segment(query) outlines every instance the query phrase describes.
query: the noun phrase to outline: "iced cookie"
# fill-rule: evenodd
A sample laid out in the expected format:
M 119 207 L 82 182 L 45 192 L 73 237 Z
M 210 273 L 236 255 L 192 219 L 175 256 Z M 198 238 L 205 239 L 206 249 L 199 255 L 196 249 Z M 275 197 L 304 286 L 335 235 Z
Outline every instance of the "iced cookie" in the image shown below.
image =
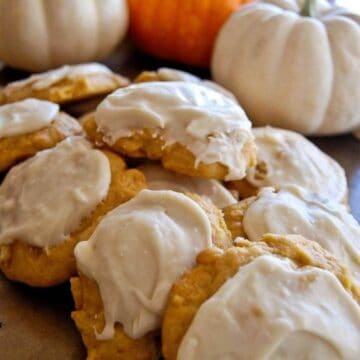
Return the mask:
M 78 135 L 83 132 L 77 120 L 63 112 L 59 112 L 59 105 L 50 102 L 33 99 L 28 99 L 11 104 L 0 106 L 0 172 L 5 170 L 18 162 L 35 154 L 40 150 L 53 147 L 68 136 Z
M 202 250 L 213 246 L 217 247 L 228 248 L 232 242 L 224 244 L 213 230 L 214 213 L 198 204 L 196 197 L 189 197 L 177 192 L 143 190 L 135 198 L 113 210 L 104 217 L 88 241 L 78 244 L 74 250 L 80 277 L 72 279 L 72 290 L 76 305 L 76 310 L 72 315 L 86 345 L 89 358 L 114 359 L 157 359 L 156 334 L 159 332 L 168 294 L 173 283 L 194 265 L 197 254 Z
M 269 233 L 290 234 L 299 234 L 318 243 L 324 248 L 335 256 L 351 270 L 356 280 L 360 282 L 360 226 L 344 205 L 331 201 L 323 199 L 301 188 L 293 186 L 289 186 L 276 191 L 271 188 L 263 188 L 256 197 L 248 198 L 241 202 L 224 209 L 225 220 L 234 237 L 242 236 L 252 241 L 259 241 L 263 234 Z
M 298 236 L 284 236 L 268 234 L 263 237 L 262 242 L 239 241 L 239 247 L 233 247 L 224 252 L 211 249 L 203 251 L 198 257 L 197 266 L 174 285 L 170 294 L 164 318 L 162 330 L 163 354 L 166 360 L 233 359 L 245 360 L 276 359 L 320 359 L 355 360 L 360 357 L 360 322 L 359 289 L 354 284 L 346 268 L 317 244 Z
M 219 181 L 211 179 L 204 179 L 191 177 L 180 175 L 165 169 L 156 163 L 147 163 L 142 165 L 138 168 L 145 176 L 148 189 L 155 190 L 171 190 L 184 193 L 194 193 L 200 195 L 200 196 L 213 202 L 220 209 L 234 204 L 238 201 L 235 198 Z
M 34 286 L 51 286 L 69 279 L 76 269 L 73 249 L 78 242 L 89 238 L 100 218 L 113 208 L 133 197 L 139 190 L 145 187 L 145 179 L 138 170 L 126 170 L 124 161 L 117 155 L 110 152 L 93 149 L 91 144 L 82 138 L 68 138 L 54 148 L 39 152 L 35 156 L 12 168 L 7 175 L 0 187 L 0 268 L 9 279 L 19 281 Z
M 62 67 L 42 73 L 35 74 L 26 79 L 10 83 L 0 90 L 0 104 L 10 103 L 28 98 L 36 98 L 50 101 L 61 104 L 82 100 L 89 99 L 93 97 L 110 93 L 116 89 L 128 85 L 129 83 L 128 79 L 114 73 L 103 64 L 95 63 L 87 63 L 76 65 L 66 65 Z
M 83 122 L 83 126 L 89 137 L 98 144 L 104 144 L 126 156 L 138 158 L 160 159 L 165 168 L 186 175 L 207 178 L 234 180 L 243 178 L 246 174 L 246 169 L 255 164 L 255 147 L 250 123 L 241 107 L 223 95 L 205 86 L 189 82 L 178 81 L 170 82 L 147 82 L 130 86 L 116 91 L 107 97 L 98 107 L 94 117 Z
M 137 83 L 153 81 L 180 81 L 191 82 L 204 85 L 209 87 L 217 91 L 226 96 L 232 100 L 237 103 L 235 96 L 230 92 L 221 86 L 214 82 L 209 80 L 203 80 L 196 76 L 190 73 L 183 71 L 175 69 L 163 67 L 155 71 L 143 71 L 134 79 L 134 83 Z
M 300 186 L 325 198 L 338 202 L 346 202 L 348 189 L 345 173 L 342 167 L 334 160 L 328 156 L 303 136 L 292 131 L 269 127 L 253 128 L 257 150 L 257 165 L 247 171 L 247 176 L 240 181 L 230 183 L 230 188 L 238 190 L 241 197 L 245 198 L 256 194 L 260 188 L 268 186 L 279 188 L 286 185 L 295 185 Z
M 75 117 L 79 118 L 86 114 L 90 112 L 94 112 L 99 104 L 103 101 L 106 95 L 105 93 L 105 95 L 101 95 L 93 97 L 90 99 L 66 104 L 62 107 L 66 112 L 74 116 Z

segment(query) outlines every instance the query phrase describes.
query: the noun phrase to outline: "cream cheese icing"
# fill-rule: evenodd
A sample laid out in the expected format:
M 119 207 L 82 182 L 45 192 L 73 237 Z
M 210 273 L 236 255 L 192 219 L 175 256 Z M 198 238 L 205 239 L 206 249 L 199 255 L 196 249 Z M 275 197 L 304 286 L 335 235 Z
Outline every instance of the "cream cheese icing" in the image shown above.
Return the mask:
M 1 106 L 0 107 L 0 138 L 8 137 L 27 134 L 41 129 L 49 125 L 53 120 L 59 111 L 59 105 L 46 101 L 34 99 L 28 99 L 21 101 Z
M 210 164 L 218 162 L 228 167 L 227 181 L 244 178 L 247 165 L 247 158 L 243 155 L 244 146 L 247 142 L 252 141 L 251 124 L 242 108 L 230 99 L 209 87 L 194 83 L 180 81 L 170 82 L 146 82 L 119 89 L 112 93 L 98 106 L 95 116 L 95 120 L 99 131 L 104 134 L 104 141 L 112 146 L 119 138 L 127 137 L 138 131 L 146 129 L 156 132 L 160 132 L 166 144 L 180 143 L 185 147 L 196 157 L 196 166 L 201 162 Z
M 287 260 L 268 255 L 264 255 L 241 267 L 234 277 L 225 282 L 213 296 L 201 305 L 180 345 L 177 360 L 196 360 L 200 359 L 213 360 L 221 359 L 254 360 L 266 359 L 275 360 L 283 359 L 300 360 L 306 359 L 313 360 L 323 359 L 330 360 L 356 360 L 360 358 L 360 308 L 350 294 L 345 291 L 336 277 L 330 272 L 316 268 L 308 267 L 298 270 Z
M 291 234 L 299 234 L 318 243 L 349 267 L 356 279 L 360 282 L 360 226 L 354 218 L 343 205 L 325 200 L 299 187 L 293 186 L 283 187 L 277 193 L 271 188 L 264 188 L 246 211 L 243 218 L 243 227 L 249 239 L 253 241 L 259 241 L 264 233 Z
M 67 138 L 54 148 L 42 151 L 33 157 L 12 168 L 5 178 L 0 187 L 0 244 L 9 244 L 16 240 L 35 246 L 47 249 L 64 241 L 71 232 L 77 229 L 83 219 L 88 216 L 104 198 L 107 194 L 111 178 L 110 165 L 106 156 L 101 152 L 92 148 L 91 144 L 82 138 Z
M 9 84 L 5 90 L 9 89 L 9 90 L 29 85 L 35 90 L 40 90 L 45 89 L 64 79 L 74 79 L 74 78 L 88 75 L 101 74 L 107 75 L 112 74 L 111 70 L 103 64 L 97 63 L 83 63 L 85 64 L 71 65 L 65 65 L 59 68 L 51 70 L 41 73 L 34 74 L 27 78 L 23 80 L 16 81 Z
M 203 80 L 196 76 L 190 73 L 183 71 L 175 69 L 163 67 L 157 70 L 156 73 L 160 81 L 180 81 L 193 82 L 201 84 L 209 87 L 215 90 L 228 97 L 236 103 L 238 103 L 234 95 L 229 91 L 218 84 L 212 81 L 208 80 Z
M 147 163 L 139 167 L 139 170 L 146 176 L 147 186 L 150 190 L 171 190 L 184 193 L 188 192 L 197 194 L 213 202 L 220 209 L 233 204 L 237 202 L 233 195 L 218 181 L 211 179 L 204 179 L 191 177 L 177 174 L 167 170 L 160 166 L 161 165 Z
M 78 244 L 75 249 L 75 253 L 78 269 L 88 277 L 95 280 L 99 287 L 103 304 L 106 324 L 101 334 L 97 334 L 98 339 L 105 340 L 114 337 L 114 323 L 121 323 L 126 334 L 133 338 L 140 338 L 148 332 L 159 328 L 170 289 L 176 279 L 195 265 L 196 255 L 203 249 L 211 246 L 211 226 L 207 215 L 194 201 L 182 194 L 171 191 L 159 191 L 143 190 L 133 199 L 108 213 L 99 224 L 89 240 Z
M 286 185 L 294 184 L 316 193 L 324 197 L 340 202 L 345 201 L 347 194 L 347 183 L 345 173 L 342 167 L 334 160 L 328 156 L 303 136 L 297 133 L 287 130 L 269 127 L 253 128 L 257 150 L 258 166 L 265 164 L 265 171 L 260 173 L 254 168 L 248 169 L 246 178 L 248 182 L 257 187 L 271 186 L 277 188 Z
M 157 69 L 156 73 L 159 78 L 159 80 L 164 81 L 183 81 L 196 82 L 200 82 L 201 80 L 200 78 L 190 73 L 183 71 L 175 69 L 164 67 Z

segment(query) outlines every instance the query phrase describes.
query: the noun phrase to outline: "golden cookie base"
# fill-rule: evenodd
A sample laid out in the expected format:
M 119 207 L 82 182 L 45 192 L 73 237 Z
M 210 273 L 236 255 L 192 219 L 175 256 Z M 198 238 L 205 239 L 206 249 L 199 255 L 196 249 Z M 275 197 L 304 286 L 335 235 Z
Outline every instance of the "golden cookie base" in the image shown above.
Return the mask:
M 223 180 L 228 173 L 228 167 L 220 163 L 206 164 L 201 162 L 195 166 L 196 160 L 193 154 L 182 145 L 178 143 L 166 146 L 160 135 L 153 133 L 145 129 L 141 132 L 137 132 L 128 137 L 118 139 L 113 145 L 107 145 L 113 150 L 122 154 L 122 155 L 134 158 L 146 158 L 152 160 L 160 160 L 165 168 L 180 174 L 196 177 Z M 82 125 L 89 138 L 97 144 L 105 146 L 104 139 L 104 135 L 98 131 L 94 116 L 89 115 L 82 120 Z M 254 143 L 251 141 L 244 145 L 243 155 L 248 168 L 252 166 L 256 163 L 256 152 Z
M 23 86 L 15 87 L 6 86 L 0 90 L 0 105 L 3 104 L 10 103 L 30 98 L 35 98 L 50 101 L 61 104 L 77 101 L 104 94 L 110 93 L 118 88 L 128 86 L 130 81 L 126 78 L 116 74 L 105 75 L 103 74 L 90 74 L 88 75 L 78 76 L 71 78 L 65 78 L 43 89 L 34 89 L 30 83 Z
M 75 304 L 76 310 L 72 312 L 72 317 L 81 335 L 88 352 L 88 359 L 108 359 L 131 360 L 154 360 L 158 359 L 158 347 L 156 343 L 156 333 L 150 333 L 139 339 L 133 339 L 126 335 L 120 323 L 115 325 L 115 335 L 111 340 L 101 341 L 96 339 L 95 330 L 100 334 L 105 325 L 105 320 L 102 302 L 98 286 L 95 281 L 91 280 L 81 273 L 79 276 L 71 279 L 71 288 Z
M 77 120 L 64 113 L 59 113 L 50 125 L 40 130 L 28 134 L 2 138 L 0 140 L 0 172 L 6 170 L 20 161 L 32 156 L 35 155 L 38 151 L 54 147 L 58 143 L 68 137 L 82 134 L 82 130 Z

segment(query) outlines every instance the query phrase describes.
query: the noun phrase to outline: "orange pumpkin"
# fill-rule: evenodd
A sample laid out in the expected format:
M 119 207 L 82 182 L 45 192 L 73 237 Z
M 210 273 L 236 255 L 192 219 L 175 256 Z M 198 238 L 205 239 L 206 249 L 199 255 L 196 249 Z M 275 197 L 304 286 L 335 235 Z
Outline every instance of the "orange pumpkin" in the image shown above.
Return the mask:
M 236 10 L 240 5 L 250 2 L 252 0 L 129 0 L 130 16 L 130 31 L 135 42 L 144 51 L 161 58 L 174 60 L 197 66 L 209 66 L 211 53 L 216 36 L 220 28 L 232 12 Z

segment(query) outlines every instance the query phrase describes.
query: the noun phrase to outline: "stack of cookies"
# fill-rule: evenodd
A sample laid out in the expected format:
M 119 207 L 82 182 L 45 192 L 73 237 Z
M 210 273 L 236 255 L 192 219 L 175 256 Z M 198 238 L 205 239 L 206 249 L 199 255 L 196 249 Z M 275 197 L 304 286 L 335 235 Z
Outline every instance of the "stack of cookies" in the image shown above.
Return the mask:
M 344 172 L 341 166 L 298 133 L 269 127 L 253 129 L 244 111 L 231 94 L 216 84 L 177 70 L 165 69 L 140 74 L 132 83 L 98 63 L 64 67 L 10 84 L 0 91 L 0 170 L 7 173 L 0 187 L 0 268 L 8 279 L 37 287 L 50 287 L 70 280 L 75 306 L 72 316 L 86 346 L 89 359 L 177 359 L 181 360 L 222 359 L 360 359 L 360 226 L 350 213 L 347 201 L 348 191 Z M 79 120 L 65 112 L 83 115 Z

